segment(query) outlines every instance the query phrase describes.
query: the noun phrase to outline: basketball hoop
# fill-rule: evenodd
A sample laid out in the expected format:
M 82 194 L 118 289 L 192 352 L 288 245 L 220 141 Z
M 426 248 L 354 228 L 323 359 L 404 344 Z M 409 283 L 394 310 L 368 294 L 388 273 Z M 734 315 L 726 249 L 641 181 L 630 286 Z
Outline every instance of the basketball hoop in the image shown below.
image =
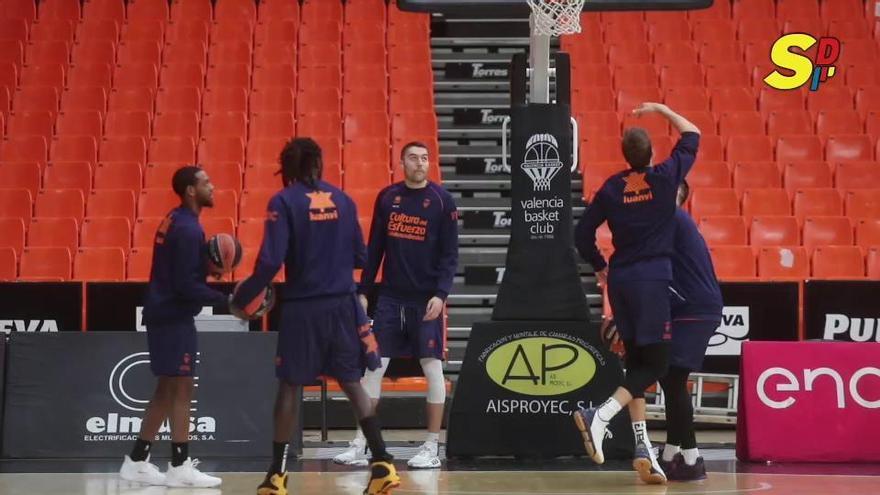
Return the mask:
M 534 17 L 534 34 L 539 35 L 556 36 L 579 33 L 581 29 L 579 19 L 585 0 L 527 0 Z

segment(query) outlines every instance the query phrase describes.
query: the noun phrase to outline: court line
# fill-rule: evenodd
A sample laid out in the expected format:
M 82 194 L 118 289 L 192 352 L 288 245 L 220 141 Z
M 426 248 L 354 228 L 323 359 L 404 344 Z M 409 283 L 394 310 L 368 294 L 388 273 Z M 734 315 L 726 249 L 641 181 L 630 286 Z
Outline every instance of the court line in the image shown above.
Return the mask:
M 745 489 L 733 489 L 719 490 L 677 491 L 673 495 L 707 495 L 738 494 L 765 491 L 773 488 L 772 484 L 760 481 L 759 486 Z M 445 495 L 514 495 L 531 493 L 535 492 L 516 492 L 506 491 L 502 492 L 482 491 L 460 491 L 455 490 L 439 492 Z M 540 492 L 544 495 L 632 495 L 632 490 L 621 492 L 598 491 L 588 492 Z M 653 487 L 665 494 L 669 485 L 642 485 L 644 489 L 649 490 Z M 401 493 L 423 493 L 424 490 L 411 490 L 398 488 L 393 491 Z

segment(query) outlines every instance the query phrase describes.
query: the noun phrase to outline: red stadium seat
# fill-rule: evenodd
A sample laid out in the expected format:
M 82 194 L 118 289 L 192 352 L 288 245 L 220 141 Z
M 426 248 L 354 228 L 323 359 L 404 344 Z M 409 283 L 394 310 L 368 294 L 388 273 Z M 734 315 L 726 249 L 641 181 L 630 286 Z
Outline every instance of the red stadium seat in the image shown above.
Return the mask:
M 34 206 L 34 217 L 71 217 L 80 222 L 85 214 L 83 191 L 71 189 L 49 190 L 43 189 L 36 195 Z
M 851 190 L 846 192 L 845 197 L 845 207 L 847 216 L 851 218 L 880 218 L 880 197 L 878 194 L 879 189 L 871 189 Z
M 782 162 L 792 162 L 815 161 L 822 160 L 823 156 L 822 149 L 822 143 L 818 137 L 814 136 L 803 135 L 789 136 L 785 135 L 778 138 L 776 144 L 776 160 Z
M 147 112 L 128 112 L 114 111 L 108 113 L 105 123 L 106 132 L 105 135 L 110 136 L 137 136 L 149 138 L 151 133 L 151 114 Z
M 133 246 L 135 249 L 142 248 L 153 248 L 156 231 L 163 220 L 164 216 L 156 216 L 154 217 L 140 217 L 134 222 L 133 233 Z
M 835 185 L 837 189 L 845 190 L 854 189 L 873 189 L 877 188 L 877 180 L 876 176 L 878 168 L 876 163 L 872 162 L 843 162 L 837 164 L 835 176 Z
M 89 195 L 87 214 L 88 218 L 121 217 L 127 218 L 132 222 L 135 217 L 135 192 L 128 189 L 102 189 L 100 190 L 93 190 Z
M 187 111 L 178 111 L 157 113 L 153 125 L 153 138 L 174 137 L 187 137 L 194 141 L 198 139 L 200 134 L 200 124 L 199 115 L 194 111 L 189 110 Z
M 758 249 L 758 271 L 759 277 L 765 280 L 803 280 L 810 277 L 809 257 L 805 249 L 798 246 L 768 246 Z
M 865 277 L 865 265 L 860 248 L 853 246 L 820 246 L 815 249 L 812 258 L 812 277 L 819 279 L 861 279 Z
M 804 219 L 802 243 L 809 253 L 813 251 L 817 246 L 838 245 L 848 246 L 853 245 L 854 238 L 853 233 L 853 227 L 849 220 L 845 217 L 835 216 L 818 216 L 814 217 L 808 217 Z
M 787 111 L 783 110 L 774 110 L 767 113 L 767 133 L 771 136 L 813 134 L 813 127 L 809 112 L 802 110 Z
M 774 157 L 773 152 L 774 147 L 772 142 L 768 137 L 762 136 L 733 136 L 728 139 L 726 147 L 726 157 L 729 162 L 750 161 L 772 161 Z
M 127 261 L 127 276 L 126 280 L 131 281 L 149 281 L 152 262 L 152 244 L 149 248 L 132 249 L 129 253 Z
M 11 248 L 7 247 L 0 247 L 0 280 L 7 281 L 16 281 L 18 274 L 17 252 Z
M 786 216 L 791 214 L 791 204 L 788 196 L 783 189 L 775 188 L 753 188 L 742 191 L 742 208 L 743 216 L 748 220 L 753 216 Z
M 24 189 L 30 192 L 32 196 L 36 195 L 41 187 L 41 173 L 40 164 L 35 162 L 5 162 L 0 165 L 0 183 L 4 190 L 13 189 Z
M 56 218 L 33 218 L 30 222 L 28 229 L 27 247 L 61 247 L 75 250 L 79 243 L 79 232 L 77 220 L 74 218 L 62 217 Z
M 764 120 L 757 111 L 750 110 L 748 111 L 732 111 L 722 113 L 719 120 L 719 133 L 726 136 L 743 135 L 764 135 L 765 131 Z
M 5 189 L 0 196 L 0 218 L 21 218 L 23 222 L 28 223 L 32 216 L 32 194 L 26 189 Z
M 772 162 L 740 162 L 735 165 L 733 171 L 733 184 L 739 193 L 746 189 L 753 188 L 779 188 L 782 186 L 780 173 L 776 163 Z
M 777 246 L 800 245 L 800 235 L 797 221 L 794 217 L 780 216 L 758 216 L 751 219 L 750 234 L 750 242 L 752 246 Z
M 716 275 L 723 280 L 750 280 L 756 278 L 756 269 L 755 256 L 750 247 L 746 246 L 712 246 L 710 250 Z
M 22 280 L 52 280 L 65 281 L 71 279 L 71 256 L 69 248 L 59 247 L 43 247 L 41 248 L 25 248 L 21 257 L 19 278 Z
M 99 160 L 105 162 L 135 162 L 142 165 L 146 162 L 146 144 L 143 137 L 129 136 L 123 137 L 103 137 L 101 143 L 99 153 Z
M 793 200 L 795 216 L 800 220 L 808 216 L 839 216 L 843 215 L 843 202 L 839 192 L 835 189 L 831 188 L 824 188 L 822 189 L 799 189 L 795 191 Z
M 54 162 L 47 165 L 44 171 L 43 186 L 46 189 L 75 189 L 81 191 L 85 196 L 91 189 L 92 181 L 91 164 L 86 162 Z
M 855 244 L 865 249 L 874 246 L 880 246 L 880 218 L 861 218 L 855 222 L 856 228 Z
M 87 247 L 78 249 L 74 260 L 73 277 L 78 280 L 89 281 L 125 281 L 125 251 L 118 247 Z
M 25 244 L 25 234 L 26 230 L 25 225 L 21 218 L 6 218 L 0 217 L 0 229 L 4 234 L 0 239 L 0 249 L 13 249 L 17 256 L 21 252 Z
M 708 217 L 702 217 L 699 221 L 699 229 L 704 238 L 709 245 L 748 245 L 747 228 L 741 216 L 710 216 Z
M 874 147 L 872 141 L 868 136 L 860 135 L 834 135 L 827 138 L 825 150 L 825 160 L 831 162 L 854 161 L 872 160 L 874 156 Z
M 277 189 L 249 189 L 242 192 L 239 215 L 241 219 L 263 219 L 266 215 L 266 209 L 270 199 L 277 191 Z
M 818 161 L 808 161 L 810 162 L 785 163 L 783 171 L 783 180 L 784 186 L 790 193 L 796 189 L 819 188 L 826 188 L 833 187 L 832 173 L 830 167 L 826 162 Z
M 97 247 L 101 248 L 116 247 L 128 251 L 131 243 L 131 232 L 130 219 L 123 217 L 105 217 L 101 218 L 86 218 L 83 222 L 81 232 L 81 247 Z
M 176 194 L 169 188 L 163 188 L 161 189 L 143 189 L 140 194 L 138 200 L 138 217 L 164 217 L 172 209 L 179 205 L 180 200 Z
M 96 165 L 94 177 L 94 189 L 98 190 L 109 189 L 126 189 L 139 193 L 142 186 L 141 168 L 139 164 L 134 162 L 103 162 Z
M 694 189 L 689 200 L 691 213 L 695 218 L 699 218 L 707 216 L 738 216 L 740 213 L 740 203 L 733 189 L 724 188 L 724 189 L 703 188 L 701 189 Z

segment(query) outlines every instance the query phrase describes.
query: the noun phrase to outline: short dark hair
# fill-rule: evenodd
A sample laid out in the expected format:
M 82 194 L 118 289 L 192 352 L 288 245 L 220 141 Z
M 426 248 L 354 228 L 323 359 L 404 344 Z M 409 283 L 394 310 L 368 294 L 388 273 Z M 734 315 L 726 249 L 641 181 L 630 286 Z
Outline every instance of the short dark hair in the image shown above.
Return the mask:
M 652 154 L 652 146 L 650 138 L 645 129 L 636 127 L 625 129 L 621 144 L 621 148 L 625 159 L 632 169 L 637 169 L 650 165 Z
M 179 197 L 184 198 L 188 186 L 195 186 L 198 182 L 197 174 L 203 170 L 200 167 L 195 165 L 187 165 L 176 170 L 172 179 L 172 187 L 174 191 Z
M 323 167 L 322 151 L 318 143 L 311 138 L 305 137 L 291 139 L 286 143 L 280 154 L 281 171 L 283 180 L 285 186 L 294 181 L 303 183 L 313 189 L 317 188 L 317 181 L 321 179 Z
M 426 149 L 430 152 L 428 145 L 421 141 L 412 141 L 407 143 L 401 148 L 400 155 L 400 159 L 403 160 L 405 156 L 408 149 L 412 147 L 418 147 Z

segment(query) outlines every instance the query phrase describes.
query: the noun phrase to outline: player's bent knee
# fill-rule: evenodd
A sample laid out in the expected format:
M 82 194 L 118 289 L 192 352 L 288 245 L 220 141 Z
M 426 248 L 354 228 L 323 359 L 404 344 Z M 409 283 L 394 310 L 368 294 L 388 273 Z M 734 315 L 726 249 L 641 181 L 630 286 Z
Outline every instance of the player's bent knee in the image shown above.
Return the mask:
M 380 398 L 382 381 L 385 373 L 390 362 L 390 358 L 381 358 L 381 366 L 375 370 L 367 370 L 364 375 L 361 381 L 362 385 L 370 399 L 377 400 Z
M 445 404 L 446 398 L 446 391 L 445 380 L 443 374 L 442 363 L 439 359 L 433 358 L 421 358 L 420 362 L 428 384 L 427 402 L 430 404 Z

